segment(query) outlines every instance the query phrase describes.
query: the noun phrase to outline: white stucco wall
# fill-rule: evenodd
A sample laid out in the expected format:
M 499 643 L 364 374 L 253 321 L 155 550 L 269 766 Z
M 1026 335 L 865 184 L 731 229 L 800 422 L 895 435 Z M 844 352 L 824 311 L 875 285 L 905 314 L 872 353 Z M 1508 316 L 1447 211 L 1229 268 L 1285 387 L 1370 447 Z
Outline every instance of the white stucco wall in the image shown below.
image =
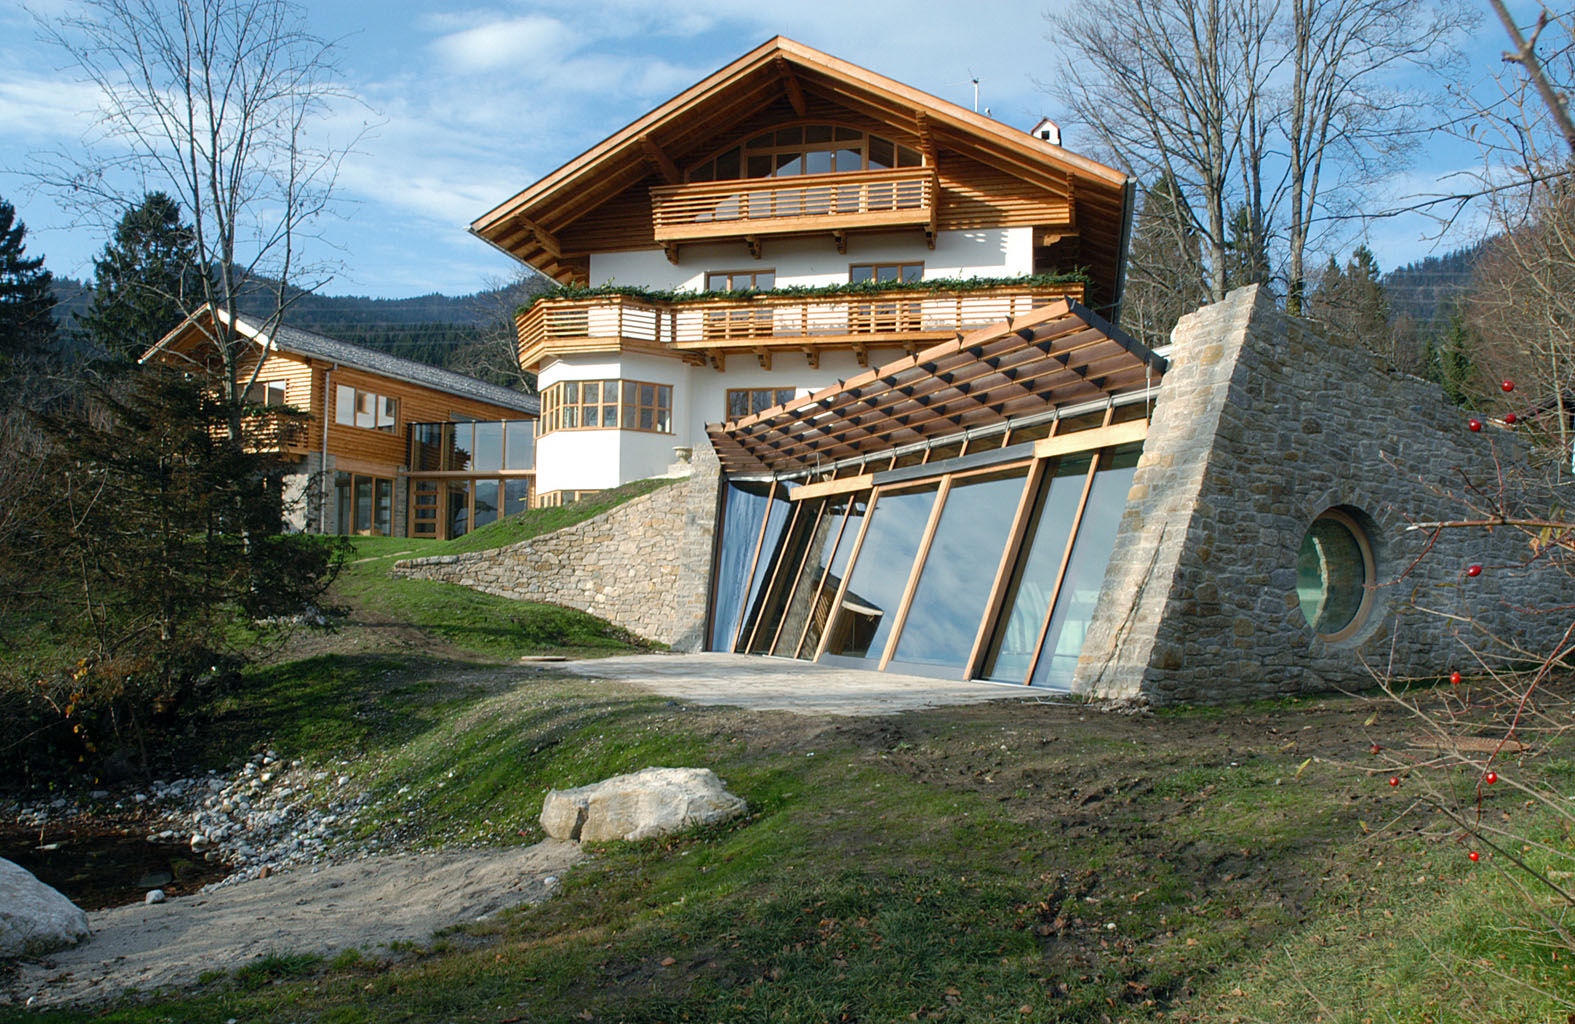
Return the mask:
M 628 354 L 621 357 L 572 357 L 553 362 L 541 372 L 540 385 L 544 388 L 561 381 L 620 379 L 672 385 L 673 389 L 673 434 L 620 430 L 558 430 L 537 439 L 537 486 L 540 491 L 600 489 L 664 473 L 673 460 L 673 447 L 698 445 L 705 437 L 705 425 L 725 419 L 727 390 L 735 388 L 793 388 L 799 395 L 812 392 L 865 371 L 851 352 L 825 352 L 818 368 L 812 368 L 801 353 L 776 353 L 770 371 L 762 368 L 754 357 L 730 356 L 722 373 L 709 366 L 691 366 L 676 358 Z M 902 349 L 871 349 L 870 364 L 875 366 L 902 356 Z
M 761 258 L 755 261 L 743 241 L 680 246 L 680 264 L 671 264 L 660 249 L 592 254 L 590 258 L 591 285 L 617 284 L 664 290 L 703 290 L 706 272 L 775 270 L 777 287 L 834 285 L 848 282 L 850 265 L 858 263 L 923 261 L 926 278 L 1023 276 L 1033 273 L 1032 230 L 1027 227 L 938 232 L 935 249 L 929 249 L 917 231 L 848 236 L 846 254 L 838 254 L 829 235 L 761 240 Z

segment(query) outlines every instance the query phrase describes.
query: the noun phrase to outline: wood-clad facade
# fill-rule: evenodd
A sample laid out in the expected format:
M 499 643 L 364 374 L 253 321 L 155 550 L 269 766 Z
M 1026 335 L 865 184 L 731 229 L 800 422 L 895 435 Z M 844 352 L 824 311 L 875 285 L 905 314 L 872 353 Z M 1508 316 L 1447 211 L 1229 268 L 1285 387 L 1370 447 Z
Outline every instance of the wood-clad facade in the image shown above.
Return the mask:
M 453 490 L 460 482 L 517 480 L 533 492 L 534 455 L 482 469 L 479 453 L 468 453 L 444 473 L 428 471 L 412 462 L 413 431 L 427 424 L 517 423 L 529 420 L 532 439 L 539 405 L 534 397 L 290 327 L 268 330 L 243 318 L 236 323 L 237 336 L 252 343 L 252 357 L 241 364 L 241 375 L 249 381 L 255 372 L 255 394 L 267 394 L 269 385 L 283 385 L 283 404 L 307 413 L 304 423 L 291 431 L 281 450 L 295 470 L 292 481 L 303 499 L 293 525 L 314 532 L 449 536 L 483 524 L 475 518 L 475 485 L 466 491 L 464 519 L 449 513 Z M 212 316 L 199 312 L 148 351 L 142 361 L 211 366 L 214 331 Z M 430 479 L 442 479 L 446 507 L 437 527 L 416 531 L 417 522 L 432 518 L 415 514 L 418 493 L 431 490 L 412 483 Z M 378 507 L 364 515 L 360 495 L 364 490 Z

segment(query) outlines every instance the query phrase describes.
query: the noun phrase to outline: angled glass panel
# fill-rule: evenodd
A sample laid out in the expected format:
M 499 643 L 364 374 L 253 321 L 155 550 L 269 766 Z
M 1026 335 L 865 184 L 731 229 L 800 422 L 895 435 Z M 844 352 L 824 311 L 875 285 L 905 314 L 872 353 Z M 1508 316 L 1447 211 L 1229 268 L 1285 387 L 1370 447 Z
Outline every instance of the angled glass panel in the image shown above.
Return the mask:
M 503 429 L 504 425 L 502 421 L 485 421 L 474 424 L 474 438 L 475 450 L 474 469 L 481 472 L 496 471 L 503 468 Z
M 770 653 L 792 596 L 799 569 L 814 538 L 824 499 L 796 502 L 786 535 L 773 554 L 771 567 L 765 576 L 766 591 L 756 615 L 758 623 L 751 623 L 751 634 L 740 638 L 740 645 L 749 653 Z
M 894 655 L 894 661 L 962 669 L 972 648 L 1021 496 L 1027 471 L 1026 466 L 996 474 L 987 474 L 955 480 L 949 492 Z
M 803 605 L 789 611 L 790 628 L 797 628 L 790 634 L 785 629 L 781 649 L 773 653 L 803 658 L 812 658 L 831 615 L 848 559 L 868 507 L 869 491 L 864 491 L 854 495 L 834 498 L 827 517 L 828 523 L 834 510 L 837 522 L 830 522 L 827 531 L 819 534 L 815 541 L 817 553 L 810 559 L 814 564 L 804 585 L 811 587 L 795 598 L 795 603 L 802 601 Z
M 762 522 L 771 503 L 768 497 L 769 483 L 729 483 L 725 494 L 718 550 L 715 597 L 709 649 L 716 651 L 729 651 L 748 594 L 750 566 Z
M 1080 652 L 1095 608 L 1131 486 L 1140 450 L 1133 448 L 1104 457 L 1098 469 L 1051 620 L 1040 660 L 1034 670 L 1032 685 L 1066 689 L 1070 687 Z
M 825 654 L 852 660 L 878 661 L 890 632 L 938 487 L 932 483 L 919 489 L 895 493 L 882 493 L 877 501 L 841 603 L 832 624 Z
M 1043 482 L 1021 549 L 984 672 L 986 678 L 997 681 L 1021 683 L 1027 680 L 1039 634 L 1049 610 L 1051 594 L 1066 546 L 1090 464 L 1090 456 L 1082 455 L 1064 459 Z

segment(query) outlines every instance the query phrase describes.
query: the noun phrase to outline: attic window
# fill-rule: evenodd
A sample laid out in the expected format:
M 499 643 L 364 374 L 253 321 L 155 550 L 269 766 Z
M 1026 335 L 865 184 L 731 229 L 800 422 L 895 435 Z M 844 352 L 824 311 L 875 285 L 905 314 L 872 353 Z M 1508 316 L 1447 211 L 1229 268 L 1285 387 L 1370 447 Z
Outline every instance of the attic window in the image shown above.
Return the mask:
M 688 176 L 690 183 L 816 174 L 841 173 L 922 166 L 925 160 L 918 150 L 887 138 L 844 126 L 828 124 L 801 124 L 782 127 L 757 135 L 741 145 L 729 148 L 691 170 Z

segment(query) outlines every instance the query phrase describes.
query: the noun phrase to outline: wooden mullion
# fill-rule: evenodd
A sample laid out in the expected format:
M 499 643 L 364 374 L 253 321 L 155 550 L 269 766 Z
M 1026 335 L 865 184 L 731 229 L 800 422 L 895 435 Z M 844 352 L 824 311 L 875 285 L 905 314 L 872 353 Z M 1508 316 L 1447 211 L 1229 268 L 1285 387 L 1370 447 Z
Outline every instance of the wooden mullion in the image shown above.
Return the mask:
M 826 625 L 818 642 L 814 660 L 818 662 L 824 653 L 831 634 L 841 613 L 841 606 L 857 563 L 857 559 L 870 524 L 873 518 L 881 491 L 880 487 L 875 487 L 866 506 L 866 510 L 831 608 Z
M 927 560 L 951 486 L 952 474 L 942 476 L 939 488 L 933 500 L 931 512 L 914 558 L 906 584 L 893 621 L 892 630 L 877 666 L 877 670 L 885 670 L 895 652 L 925 564 Z
M 739 619 L 728 651 L 735 654 L 744 622 L 749 612 L 748 604 L 750 588 L 752 584 L 764 538 L 769 524 L 771 508 L 779 483 L 773 481 L 767 495 L 767 502 L 750 565 L 750 569 L 745 579 L 743 602 L 740 607 Z
M 764 604 L 773 590 L 783 568 L 782 559 L 775 559 L 770 576 L 766 581 L 761 591 L 762 607 L 762 615 L 757 618 L 745 647 L 744 653 L 751 653 L 764 618 Z M 782 535 L 784 539 L 791 537 L 804 507 L 801 503 L 792 506 L 792 511 Z
M 964 666 L 964 679 L 973 679 L 980 673 L 986 652 L 985 648 L 998 625 L 997 621 L 1005 601 L 1008 582 L 1021 552 L 1034 506 L 1051 460 L 1035 459 L 1030 465 L 1004 549 L 983 612 L 973 645 Z

